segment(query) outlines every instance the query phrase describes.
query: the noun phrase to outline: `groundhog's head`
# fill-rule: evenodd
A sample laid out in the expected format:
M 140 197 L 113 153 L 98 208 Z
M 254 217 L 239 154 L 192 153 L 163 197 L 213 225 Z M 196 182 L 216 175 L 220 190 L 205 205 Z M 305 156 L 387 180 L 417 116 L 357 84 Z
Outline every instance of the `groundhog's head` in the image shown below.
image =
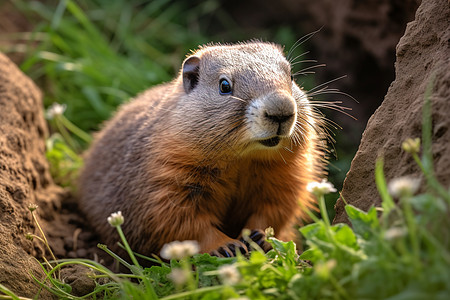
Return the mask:
M 305 93 L 296 85 L 291 74 L 291 65 L 285 57 L 281 47 L 275 44 L 259 42 L 251 42 L 235 45 L 219 45 L 203 47 L 185 59 L 180 76 L 185 93 L 179 100 L 176 119 L 182 122 L 183 134 L 189 143 L 207 153 L 238 155 L 236 156 L 250 155 L 263 158 L 282 158 L 282 152 L 292 152 L 294 146 L 305 143 L 314 121 Z

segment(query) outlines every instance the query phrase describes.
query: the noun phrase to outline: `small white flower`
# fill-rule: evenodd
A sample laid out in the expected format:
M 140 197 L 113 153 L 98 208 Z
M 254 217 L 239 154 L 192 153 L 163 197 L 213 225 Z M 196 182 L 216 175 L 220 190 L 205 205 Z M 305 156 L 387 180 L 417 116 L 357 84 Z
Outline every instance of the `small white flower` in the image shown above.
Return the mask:
M 60 104 L 55 102 L 47 109 L 46 114 L 46 118 L 48 119 L 52 119 L 57 115 L 62 115 L 66 109 L 66 104 Z
M 322 181 L 320 182 L 312 182 L 308 183 L 306 188 L 308 192 L 312 193 L 313 194 L 317 197 L 333 192 L 337 191 L 334 187 L 332 183 L 328 182 L 326 179 L 322 179 Z
M 122 225 L 124 222 L 124 218 L 122 215 L 121 211 L 117 211 L 119 212 L 112 213 L 107 219 L 107 220 L 110 225 L 114 227 Z
M 411 196 L 417 192 L 420 186 L 421 180 L 417 178 L 413 178 L 408 176 L 404 176 L 402 177 L 396 178 L 390 181 L 388 185 L 388 189 L 390 194 L 394 197 L 400 198 L 401 197 L 407 196 Z
M 218 273 L 219 271 L 219 276 L 224 284 L 227 285 L 233 285 L 239 282 L 241 276 L 236 266 L 234 265 L 224 265 L 220 267 L 219 266 Z
M 186 240 L 181 242 L 179 241 L 175 241 L 164 245 L 161 250 L 160 255 L 164 258 L 169 260 L 172 259 L 180 260 L 181 259 L 192 256 L 198 253 L 200 249 L 197 241 L 190 240 Z
M 403 227 L 394 227 L 390 228 L 385 232 L 384 237 L 387 240 L 393 240 L 406 235 L 407 233 L 407 229 Z
M 32 212 L 35 211 L 38 207 L 36 204 L 32 203 L 31 203 L 28 208 L 30 208 L 28 209 Z
M 179 268 L 176 268 L 172 269 L 171 273 L 166 276 L 177 286 L 181 286 L 185 284 L 188 280 L 190 275 L 187 271 Z

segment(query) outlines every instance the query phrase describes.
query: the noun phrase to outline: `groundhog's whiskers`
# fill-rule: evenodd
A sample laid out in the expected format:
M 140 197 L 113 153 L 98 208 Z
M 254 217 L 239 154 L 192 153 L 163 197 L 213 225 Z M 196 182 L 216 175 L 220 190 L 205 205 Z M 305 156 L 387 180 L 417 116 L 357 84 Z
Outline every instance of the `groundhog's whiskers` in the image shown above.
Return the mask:
M 296 60 L 294 59 L 292 59 L 291 56 L 297 47 L 298 47 L 307 41 L 318 32 L 322 29 L 321 28 L 304 36 L 297 40 L 288 52 L 288 55 L 287 53 L 286 57 L 290 64 L 291 62 Z
M 295 145 L 301 145 L 305 143 L 306 142 L 304 136 L 305 138 L 305 134 L 302 130 L 302 126 L 301 124 L 297 122 L 297 123 L 294 130 L 295 130 L 292 136 L 292 139 Z
M 291 153 L 295 153 L 292 151 L 292 149 L 289 148 L 285 146 L 285 147 L 282 148 Z M 291 144 L 291 148 L 292 148 L 292 142 Z
M 323 64 L 318 64 L 320 65 L 316 65 L 308 67 L 307 67 L 298 71 L 291 75 L 294 76 L 294 77 L 300 75 L 312 74 L 316 73 L 312 71 L 307 71 L 316 68 L 324 67 L 327 65 Z
M 346 111 L 347 110 L 352 110 L 351 108 L 339 105 L 338 105 L 334 102 L 329 102 L 321 101 L 323 102 L 315 101 L 311 101 L 310 103 L 311 107 L 318 108 L 323 108 L 333 110 L 341 113 L 355 120 L 357 119 Z
M 348 94 L 337 89 L 325 87 L 321 89 L 313 92 L 309 91 L 310 92 L 306 92 L 309 97 L 316 96 L 314 95 L 332 94 L 338 94 L 343 95 L 350 98 L 356 102 L 358 103 L 358 102 L 355 98 Z
M 279 152 L 278 148 L 276 151 L 280 156 L 284 163 L 287 164 L 287 163 L 282 154 L 280 150 Z
M 344 78 L 348 76 L 344 75 L 339 77 L 338 77 L 334 79 L 328 81 L 316 86 L 308 91 L 306 91 L 304 92 L 308 95 L 310 95 L 310 93 L 321 89 L 327 89 L 328 87 L 327 85 L 334 82 Z
M 313 60 L 309 59 L 310 60 L 305 60 L 297 61 L 293 63 L 291 63 L 291 68 L 296 65 L 302 63 L 317 63 L 317 60 Z M 309 53 L 307 52 L 306 52 L 301 55 L 303 55 Z
M 314 100 L 309 104 L 320 103 L 318 102 L 327 103 L 344 103 L 341 101 L 325 101 L 327 100 L 316 101 L 312 98 L 315 96 L 320 95 L 327 95 L 331 94 L 336 95 L 343 95 L 353 100 L 358 103 L 358 102 L 355 98 L 348 94 L 344 92 L 342 92 L 337 89 L 331 88 L 329 88 L 326 86 L 321 89 L 311 92 L 312 91 L 306 92 L 306 93 L 310 99 L 310 100 Z M 347 108 L 345 109 L 351 110 L 351 108 Z
M 338 124 L 331 120 L 325 117 L 325 116 L 320 110 L 315 107 L 311 107 L 313 108 L 313 112 L 304 114 L 306 115 L 306 116 L 315 120 L 320 120 L 320 122 L 319 123 L 311 124 L 307 119 L 303 118 L 301 119 L 314 129 L 319 136 L 323 132 L 326 139 L 326 140 L 333 144 L 335 141 L 333 137 L 334 136 L 336 135 L 333 130 L 342 129 L 342 127 Z

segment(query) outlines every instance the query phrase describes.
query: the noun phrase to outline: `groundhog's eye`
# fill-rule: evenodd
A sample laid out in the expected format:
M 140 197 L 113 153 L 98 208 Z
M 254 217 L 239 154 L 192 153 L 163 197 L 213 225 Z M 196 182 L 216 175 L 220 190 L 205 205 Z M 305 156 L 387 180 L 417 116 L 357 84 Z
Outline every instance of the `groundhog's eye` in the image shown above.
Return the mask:
M 232 88 L 231 84 L 227 79 L 223 78 L 219 80 L 219 91 L 221 95 L 227 95 L 232 93 Z

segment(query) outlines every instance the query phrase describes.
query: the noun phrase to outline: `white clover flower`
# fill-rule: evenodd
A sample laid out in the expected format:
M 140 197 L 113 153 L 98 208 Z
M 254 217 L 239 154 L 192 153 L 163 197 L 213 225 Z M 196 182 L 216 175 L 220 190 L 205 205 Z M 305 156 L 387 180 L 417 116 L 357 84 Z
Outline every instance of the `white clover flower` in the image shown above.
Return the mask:
M 388 189 L 390 194 L 394 197 L 398 198 L 406 196 L 410 196 L 416 193 L 418 190 L 420 186 L 421 180 L 417 178 L 413 178 L 408 176 L 404 176 L 402 177 L 396 178 L 390 181 L 388 185 Z
M 188 271 L 179 268 L 176 268 L 172 269 L 171 273 L 166 276 L 177 286 L 181 286 L 185 284 L 188 280 L 190 275 Z
M 200 248 L 197 241 L 190 240 L 186 240 L 181 242 L 179 241 L 175 241 L 164 245 L 161 250 L 160 255 L 164 258 L 169 260 L 174 259 L 178 260 L 195 255 L 195 254 L 199 253 Z
M 114 227 L 122 225 L 124 222 L 124 218 L 122 215 L 121 211 L 117 211 L 119 212 L 112 213 L 107 219 L 107 220 L 110 225 Z
M 405 236 L 407 233 L 407 229 L 403 227 L 394 227 L 390 228 L 385 232 L 384 237 L 387 240 L 392 240 Z
M 233 285 L 238 283 L 241 277 L 239 272 L 236 266 L 234 265 L 224 265 L 220 267 L 219 266 L 218 273 L 219 271 L 219 276 L 224 284 L 227 285 Z
M 408 138 L 402 144 L 402 149 L 407 152 L 410 153 L 414 154 L 419 152 L 420 150 L 420 138 L 414 138 L 416 139 Z
M 322 181 L 320 182 L 312 182 L 308 183 L 306 188 L 308 192 L 312 193 L 313 194 L 317 197 L 333 192 L 337 191 L 334 187 L 332 183 L 328 182 L 326 179 L 322 179 Z
M 62 115 L 66 109 L 66 104 L 60 104 L 55 102 L 47 109 L 46 114 L 46 118 L 48 119 L 52 119 L 57 115 Z
M 36 204 L 32 203 L 31 203 L 28 208 L 31 212 L 35 211 L 38 207 Z

